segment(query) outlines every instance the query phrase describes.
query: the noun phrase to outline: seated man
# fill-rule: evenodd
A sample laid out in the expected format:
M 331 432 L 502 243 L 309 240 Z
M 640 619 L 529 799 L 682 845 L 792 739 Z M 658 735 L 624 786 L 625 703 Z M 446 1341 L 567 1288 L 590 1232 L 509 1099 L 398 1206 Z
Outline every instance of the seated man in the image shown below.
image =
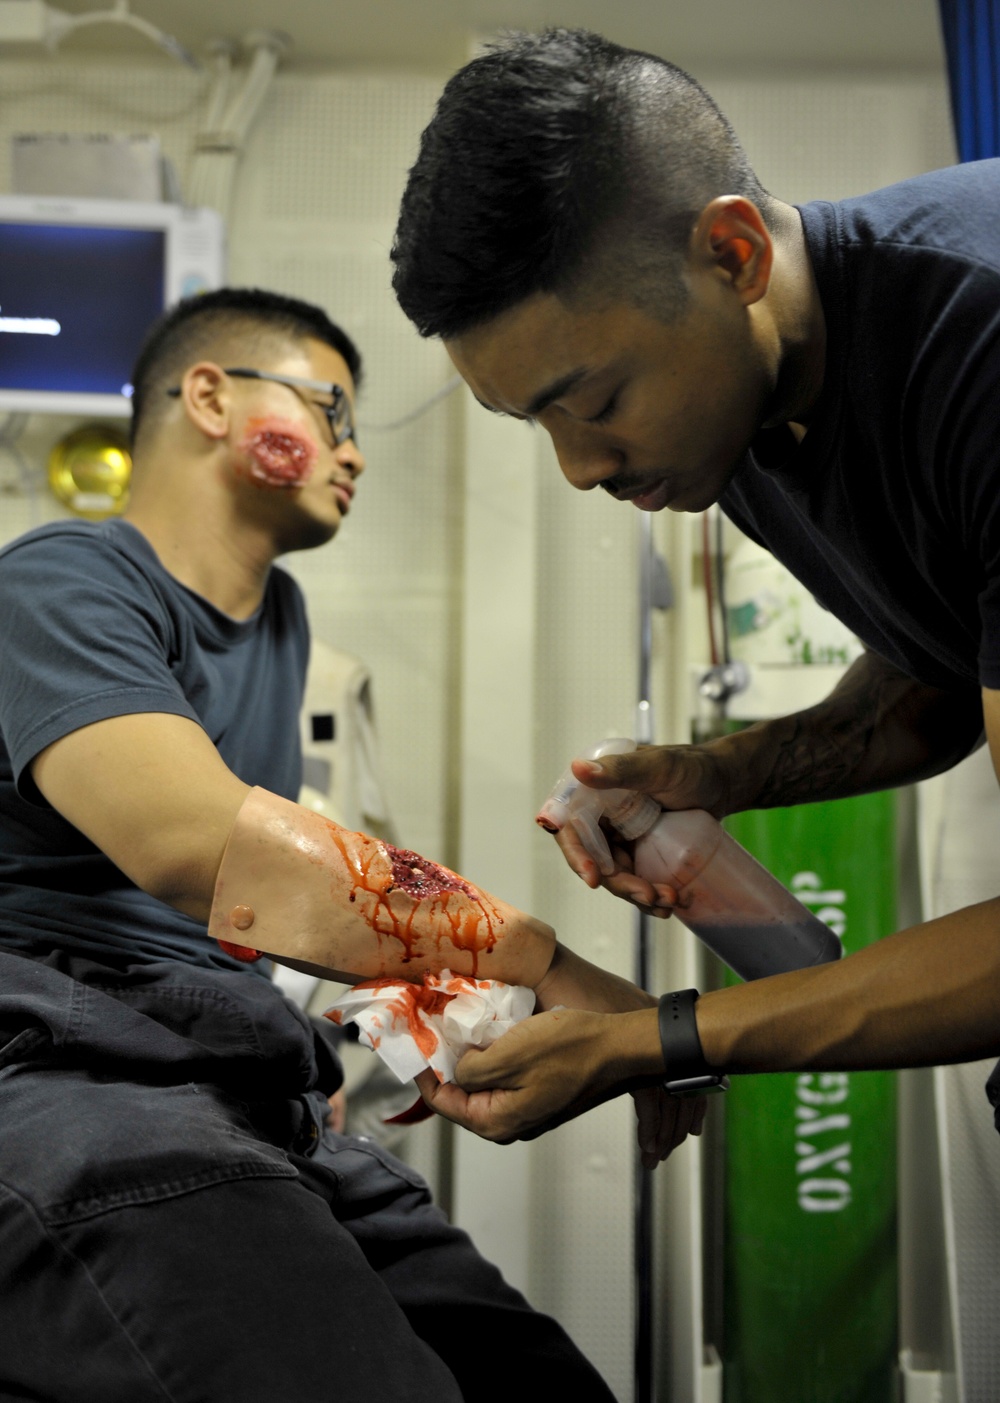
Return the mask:
M 333 1056 L 266 975 L 267 964 L 245 964 L 205 934 L 226 840 L 249 792 L 291 809 L 301 781 L 297 721 L 309 644 L 302 597 L 275 557 L 331 540 L 350 508 L 364 467 L 351 417 L 360 361 L 353 343 L 316 308 L 257 290 L 224 290 L 182 303 L 153 330 L 134 373 L 134 494 L 126 520 L 57 523 L 31 532 L 0 552 L 0 1125 L 0 1396 L 81 1403 L 181 1399 L 306 1403 L 317 1399 L 490 1399 L 526 1377 L 584 1400 L 612 1396 L 556 1323 L 536 1313 L 432 1206 L 421 1179 L 371 1142 L 340 1136 L 325 1125 L 328 1096 L 340 1078 Z M 553 1002 L 587 1002 L 587 974 L 535 922 L 522 954 L 533 983 L 551 988 Z M 404 972 L 373 928 L 345 959 L 350 970 Z M 637 1007 L 642 995 L 594 973 L 596 1006 Z M 494 970 L 516 978 L 517 959 Z

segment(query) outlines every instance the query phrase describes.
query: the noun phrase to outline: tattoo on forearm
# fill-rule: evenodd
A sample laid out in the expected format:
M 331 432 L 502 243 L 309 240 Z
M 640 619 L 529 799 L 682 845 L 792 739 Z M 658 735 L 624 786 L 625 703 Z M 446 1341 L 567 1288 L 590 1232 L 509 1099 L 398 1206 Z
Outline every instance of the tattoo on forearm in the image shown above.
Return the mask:
M 868 751 L 874 726 L 872 718 L 857 718 L 857 724 L 819 730 L 806 725 L 802 717 L 789 718 L 790 734 L 779 749 L 773 766 L 760 792 L 758 802 L 761 807 L 788 805 L 838 796 L 853 790 L 852 783 Z
M 976 689 L 951 694 L 922 685 L 871 653 L 856 662 L 825 703 L 776 723 L 778 741 L 770 768 L 755 799 L 760 808 L 841 797 L 911 782 L 942 771 L 961 758 L 975 744 L 983 723 L 981 705 Z

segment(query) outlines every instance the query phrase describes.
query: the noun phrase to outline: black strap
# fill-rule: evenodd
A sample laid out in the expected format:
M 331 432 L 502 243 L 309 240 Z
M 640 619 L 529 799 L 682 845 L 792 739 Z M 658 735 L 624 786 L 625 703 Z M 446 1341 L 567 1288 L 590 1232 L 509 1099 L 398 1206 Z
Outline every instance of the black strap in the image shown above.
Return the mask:
M 699 993 L 693 988 L 664 994 L 659 998 L 658 1011 L 659 1032 L 667 1079 L 664 1084 L 667 1090 L 678 1094 L 728 1089 L 728 1079 L 707 1064 L 698 1032 L 695 1011 Z

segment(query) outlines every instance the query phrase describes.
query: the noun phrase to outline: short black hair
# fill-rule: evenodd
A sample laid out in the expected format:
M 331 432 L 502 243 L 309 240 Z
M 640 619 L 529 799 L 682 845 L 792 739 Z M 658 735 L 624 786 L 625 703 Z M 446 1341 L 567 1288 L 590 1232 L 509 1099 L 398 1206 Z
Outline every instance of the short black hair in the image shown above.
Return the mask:
M 736 193 L 756 201 L 767 220 L 769 201 L 728 121 L 705 90 L 687 73 L 657 56 L 621 47 L 590 31 L 555 28 L 539 34 L 513 33 L 490 47 L 451 78 L 422 137 L 418 157 L 408 176 L 392 251 L 394 289 L 402 309 L 423 336 L 454 337 L 538 292 L 616 294 L 669 321 L 687 301 L 682 261 L 697 215 L 713 197 Z
M 253 362 L 255 353 L 277 350 L 284 343 L 313 339 L 332 347 L 344 358 L 356 388 L 362 377 L 361 355 L 350 337 L 316 305 L 259 288 L 227 287 L 183 299 L 161 317 L 148 331 L 133 371 L 131 439 L 134 446 L 139 435 L 155 424 L 168 405 L 166 390 L 179 383 L 188 367 L 203 358 L 226 359 L 233 355 L 241 363 Z

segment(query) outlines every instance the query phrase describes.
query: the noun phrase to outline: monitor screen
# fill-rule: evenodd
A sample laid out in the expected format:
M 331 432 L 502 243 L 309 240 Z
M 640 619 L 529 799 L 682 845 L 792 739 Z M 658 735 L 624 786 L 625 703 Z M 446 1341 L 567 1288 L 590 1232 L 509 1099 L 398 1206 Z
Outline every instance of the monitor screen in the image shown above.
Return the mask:
M 127 394 L 131 369 L 145 332 L 164 309 L 166 232 L 162 229 L 112 228 L 11 222 L 0 224 L 0 385 L 3 389 L 116 395 Z
M 131 407 L 129 383 L 136 355 L 151 324 L 180 298 L 220 286 L 224 279 L 225 242 L 223 222 L 214 210 L 173 204 L 0 194 L 0 411 L 128 417 Z

